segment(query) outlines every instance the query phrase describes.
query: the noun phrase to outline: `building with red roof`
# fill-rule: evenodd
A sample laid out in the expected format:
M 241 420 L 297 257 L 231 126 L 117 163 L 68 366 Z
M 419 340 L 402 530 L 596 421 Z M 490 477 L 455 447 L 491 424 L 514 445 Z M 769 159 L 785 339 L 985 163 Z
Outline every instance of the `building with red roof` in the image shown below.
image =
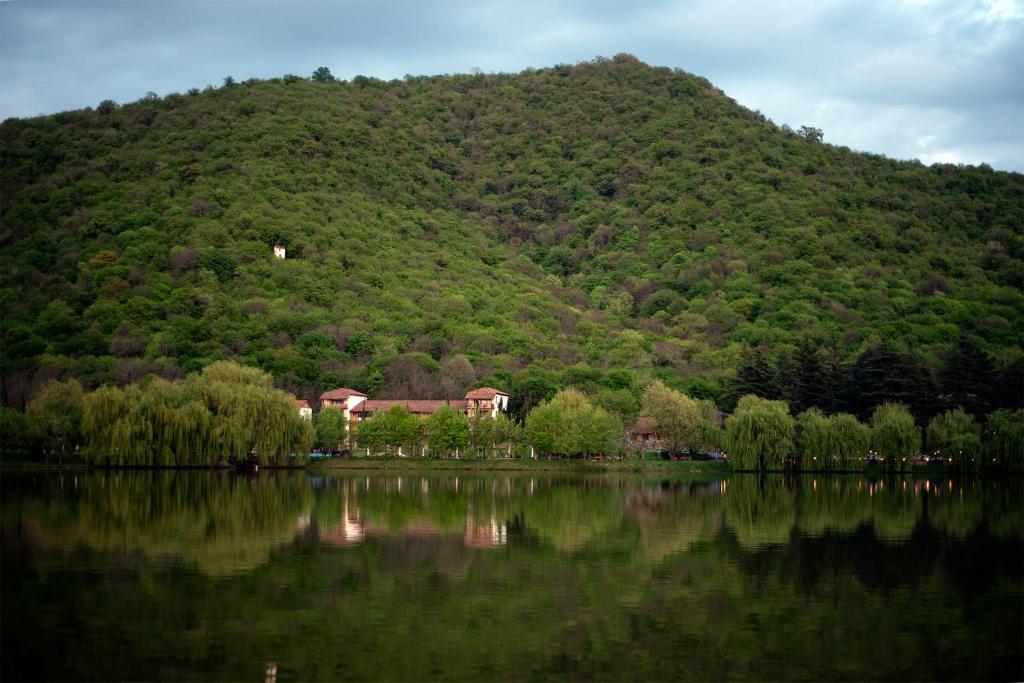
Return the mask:
M 509 395 L 502 391 L 489 387 L 483 387 L 469 391 L 465 397 L 467 404 L 467 414 L 471 416 L 489 413 L 493 418 L 500 411 L 507 411 Z

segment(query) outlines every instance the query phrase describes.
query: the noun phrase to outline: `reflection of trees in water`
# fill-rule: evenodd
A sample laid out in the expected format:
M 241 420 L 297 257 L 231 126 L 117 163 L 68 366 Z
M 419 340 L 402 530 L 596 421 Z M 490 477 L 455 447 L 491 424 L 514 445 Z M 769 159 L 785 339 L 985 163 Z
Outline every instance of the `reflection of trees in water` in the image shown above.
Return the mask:
M 109 546 L 96 545 L 75 557 L 83 571 L 67 589 L 68 571 L 5 573 L 4 619 L 25 614 L 26 634 L 38 633 L 48 618 L 64 633 L 80 627 L 103 637 L 66 639 L 66 653 L 40 664 L 46 641 L 4 631 L 5 675 L 30 668 L 46 678 L 80 678 L 84 661 L 93 678 L 233 678 L 262 675 L 267 660 L 299 679 L 516 678 L 744 679 L 787 678 L 1005 678 L 1019 667 L 1020 534 L 994 543 L 984 530 L 985 522 L 1020 504 L 1020 485 L 963 487 L 963 497 L 980 500 L 985 519 L 965 537 L 947 534 L 940 507 L 953 499 L 895 479 L 869 490 L 867 480 L 843 477 L 793 480 L 752 476 L 707 483 L 518 477 L 422 477 L 328 478 L 292 509 L 288 483 L 276 494 L 293 529 L 300 511 L 308 532 L 244 577 L 175 568 L 146 556 L 118 567 L 117 582 L 107 580 Z M 495 552 L 467 545 L 465 532 L 493 514 L 507 525 L 507 545 Z M 847 533 L 840 518 L 849 514 L 878 523 L 908 515 L 912 522 L 898 543 L 880 542 L 866 523 Z M 348 523 L 361 524 L 366 538 L 342 548 L 328 547 L 324 534 Z M 715 531 L 722 520 L 751 525 L 743 544 Z M 163 646 L 176 654 L 156 666 L 139 658 Z M 232 479 L 232 486 L 261 495 L 258 480 Z M 559 524 L 559 512 L 571 504 L 584 509 Z M 52 488 L 31 491 L 23 502 L 59 493 Z M 65 522 L 82 504 L 77 502 L 52 517 Z M 782 546 L 766 541 L 797 527 Z M 747 505 L 748 499 L 774 495 L 764 506 Z M 151 513 L 154 520 L 169 517 L 158 502 Z M 122 642 L 133 642 L 132 651 L 116 657 Z M 110 509 L 130 511 L 125 500 Z M 11 520 L 4 495 L 4 524 Z M 19 517 L 47 510 L 43 504 Z M 68 590 L 84 599 L 67 601 Z
M 781 475 L 759 475 L 755 476 L 739 476 L 731 478 L 725 498 L 725 518 L 742 548 L 754 549 L 767 545 L 787 543 L 796 520 L 796 509 L 793 491 Z
M 225 473 L 170 471 L 122 471 L 85 473 L 45 478 L 36 490 L 29 492 L 6 486 L 2 506 L 5 529 L 16 529 L 24 542 L 48 548 L 72 549 L 81 544 L 103 551 L 140 552 L 149 557 L 192 561 L 208 574 L 229 574 L 254 568 L 265 562 L 272 550 L 294 538 L 296 519 L 309 510 L 311 497 L 304 475 L 265 475 L 247 478 Z

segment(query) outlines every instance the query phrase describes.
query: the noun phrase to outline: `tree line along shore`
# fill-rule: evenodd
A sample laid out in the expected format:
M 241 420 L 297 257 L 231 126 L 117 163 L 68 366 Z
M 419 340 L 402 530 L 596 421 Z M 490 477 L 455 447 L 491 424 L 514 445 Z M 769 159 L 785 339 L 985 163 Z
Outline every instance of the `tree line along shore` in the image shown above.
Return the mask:
M 875 406 L 867 423 L 848 413 L 828 414 L 814 407 L 793 415 L 788 402 L 744 394 L 727 416 L 709 399 L 695 399 L 655 379 L 639 394 L 638 411 L 650 429 L 638 435 L 629 406 L 599 401 L 572 386 L 562 389 L 517 420 L 504 413 L 469 415 L 447 406 L 422 419 L 398 404 L 358 424 L 346 425 L 340 411 L 325 406 L 312 421 L 300 417 L 293 395 L 273 386 L 271 375 L 261 370 L 221 360 L 177 382 L 154 377 L 125 387 L 103 387 L 86 392 L 76 380 L 50 382 L 30 401 L 25 412 L 0 407 L 0 447 L 6 459 L 52 462 L 76 458 L 94 466 L 133 466 L 299 465 L 307 462 L 311 450 L 406 457 L 509 460 L 547 458 L 586 461 L 614 459 L 642 462 L 656 452 L 664 457 L 697 458 L 714 452 L 739 470 L 847 471 L 874 468 L 884 471 L 907 471 L 926 454 L 957 471 L 1017 471 L 1024 467 L 1024 410 L 998 409 L 979 419 L 959 406 L 939 413 L 921 427 L 905 404 L 888 402 Z

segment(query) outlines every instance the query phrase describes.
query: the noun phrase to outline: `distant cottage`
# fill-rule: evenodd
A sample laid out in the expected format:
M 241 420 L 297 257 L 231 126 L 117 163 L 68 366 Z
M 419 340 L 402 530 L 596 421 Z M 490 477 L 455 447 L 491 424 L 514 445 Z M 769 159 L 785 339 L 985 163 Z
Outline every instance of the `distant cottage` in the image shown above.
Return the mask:
M 300 418 L 312 421 L 313 411 L 308 401 L 301 399 L 297 399 L 296 404 Z
M 278 243 L 273 245 L 273 253 L 275 257 L 282 260 L 286 259 L 286 247 L 282 244 Z

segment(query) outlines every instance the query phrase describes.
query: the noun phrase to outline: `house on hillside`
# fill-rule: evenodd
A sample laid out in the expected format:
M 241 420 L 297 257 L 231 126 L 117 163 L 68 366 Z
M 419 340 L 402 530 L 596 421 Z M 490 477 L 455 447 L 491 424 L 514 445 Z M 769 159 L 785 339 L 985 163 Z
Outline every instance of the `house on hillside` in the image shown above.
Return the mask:
M 508 409 L 509 394 L 490 387 L 482 387 L 468 392 L 465 397 L 467 405 L 466 413 L 470 416 L 488 414 L 495 418 L 499 411 L 503 412 Z
M 312 421 L 313 413 L 312 408 L 308 402 L 303 399 L 296 399 L 296 404 L 300 418 L 310 421 Z
M 449 406 L 461 412 L 465 413 L 467 409 L 467 401 L 461 400 L 389 400 L 365 400 L 352 410 L 353 422 L 359 422 L 370 418 L 378 412 L 385 412 L 396 406 L 402 406 L 415 416 L 420 417 L 426 417 L 436 412 L 444 406 Z
M 286 248 L 284 244 L 277 243 L 272 246 L 274 257 L 282 260 L 286 259 Z

